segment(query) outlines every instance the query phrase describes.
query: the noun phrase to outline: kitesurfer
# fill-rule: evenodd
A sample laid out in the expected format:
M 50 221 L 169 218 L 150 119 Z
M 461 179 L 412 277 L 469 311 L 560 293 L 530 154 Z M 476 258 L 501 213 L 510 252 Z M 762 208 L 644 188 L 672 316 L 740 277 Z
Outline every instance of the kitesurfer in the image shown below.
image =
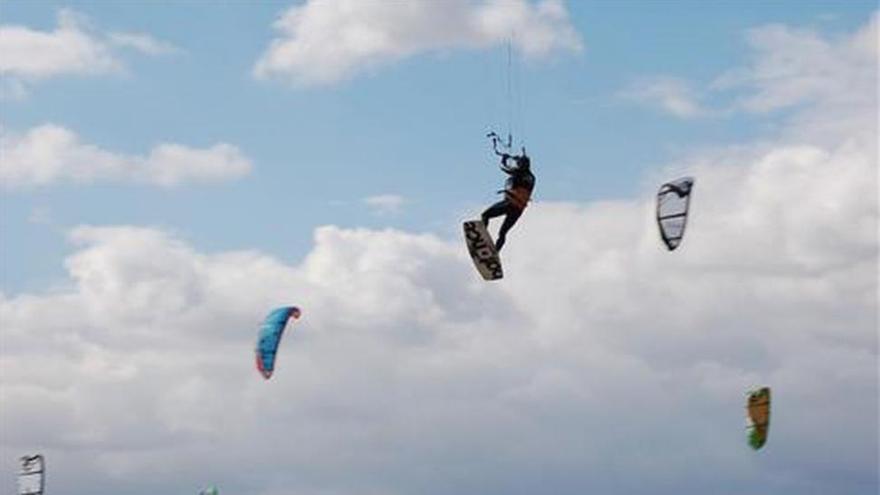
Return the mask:
M 505 217 L 499 231 L 495 250 L 500 251 L 505 243 L 507 234 L 521 216 L 529 201 L 535 185 L 535 178 L 530 167 L 530 159 L 524 147 L 520 155 L 513 155 L 503 152 L 499 152 L 497 147 L 498 139 L 492 132 L 493 146 L 496 154 L 501 157 L 500 169 L 508 175 L 504 189 L 497 193 L 504 193 L 504 198 L 486 209 L 481 216 L 484 225 L 488 228 L 490 219 L 504 215 Z

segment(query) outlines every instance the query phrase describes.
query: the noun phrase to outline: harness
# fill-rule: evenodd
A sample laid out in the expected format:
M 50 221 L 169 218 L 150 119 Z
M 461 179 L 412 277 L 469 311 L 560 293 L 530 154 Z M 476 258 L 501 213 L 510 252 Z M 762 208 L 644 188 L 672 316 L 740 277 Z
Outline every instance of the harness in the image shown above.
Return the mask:
M 531 191 L 523 187 L 515 187 L 513 188 L 504 190 L 505 197 L 515 208 L 522 210 L 526 208 L 531 196 Z

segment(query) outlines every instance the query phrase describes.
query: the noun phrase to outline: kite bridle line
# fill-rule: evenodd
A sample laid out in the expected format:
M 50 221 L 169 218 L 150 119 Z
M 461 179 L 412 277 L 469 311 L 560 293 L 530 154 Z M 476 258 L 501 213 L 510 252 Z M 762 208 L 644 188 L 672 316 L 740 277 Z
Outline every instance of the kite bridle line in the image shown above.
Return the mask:
M 522 94 L 521 81 L 515 81 L 514 67 L 513 46 L 515 33 L 512 29 L 506 40 L 506 101 L 506 119 L 507 135 L 505 140 L 494 131 L 489 132 L 486 137 L 492 139 L 493 150 L 497 156 L 514 156 L 513 142 L 514 120 L 520 120 L 522 117 Z M 522 154 L 525 154 L 524 140 L 521 135 L 519 141 L 523 145 Z M 520 128 L 524 126 L 521 123 L 515 127 Z M 499 144 L 501 148 L 499 151 Z
M 510 149 L 513 123 L 513 98 L 512 81 L 513 77 L 512 72 L 512 32 L 507 41 L 507 107 L 508 113 L 507 118 L 508 144 L 507 148 Z
M 510 155 L 510 153 L 504 153 L 499 151 L 498 146 L 500 141 L 502 148 L 509 152 L 512 151 L 512 134 L 508 133 L 507 140 L 506 142 L 502 140 L 500 136 L 496 132 L 492 131 L 487 134 L 486 138 L 491 138 L 493 146 L 493 150 L 497 156 L 501 156 Z
M 526 93 L 524 86 L 523 64 L 513 56 L 513 44 L 517 42 L 517 33 L 512 27 L 507 39 L 507 94 L 508 120 L 507 124 L 508 140 L 510 142 L 509 136 L 516 132 L 519 138 L 519 144 L 524 146 L 527 135 L 526 129 L 525 108 L 524 110 Z M 512 143 L 507 147 L 512 151 Z

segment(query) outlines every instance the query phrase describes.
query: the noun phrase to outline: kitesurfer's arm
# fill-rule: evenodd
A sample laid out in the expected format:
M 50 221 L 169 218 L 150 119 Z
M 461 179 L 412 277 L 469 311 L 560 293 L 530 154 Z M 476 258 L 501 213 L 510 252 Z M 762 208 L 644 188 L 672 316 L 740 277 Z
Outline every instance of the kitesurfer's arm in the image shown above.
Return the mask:
M 520 168 L 518 163 L 517 156 L 513 156 L 508 154 L 503 154 L 502 159 L 500 165 L 501 170 L 508 174 L 508 175 L 512 175 L 518 172 Z M 513 159 L 513 164 L 508 163 Z

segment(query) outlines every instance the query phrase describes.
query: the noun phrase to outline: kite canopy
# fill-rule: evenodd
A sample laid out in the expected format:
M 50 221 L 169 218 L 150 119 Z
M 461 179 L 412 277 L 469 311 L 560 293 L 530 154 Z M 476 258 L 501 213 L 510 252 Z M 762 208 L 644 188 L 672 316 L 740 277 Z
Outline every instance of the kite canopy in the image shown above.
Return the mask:
M 679 245 L 683 238 L 689 210 L 689 205 L 694 179 L 690 177 L 685 177 L 663 184 L 660 188 L 657 195 L 657 208 L 656 215 L 662 241 L 670 251 L 675 250 Z
M 219 495 L 219 491 L 215 486 L 211 486 L 199 492 L 199 495 Z
M 757 450 L 764 446 L 767 440 L 769 427 L 771 394 L 769 387 L 763 387 L 749 392 L 747 397 L 748 441 L 749 445 L 755 450 Z
M 18 477 L 18 495 L 41 495 L 44 493 L 45 471 L 45 461 L 41 454 L 31 455 L 20 457 L 21 466 Z
M 256 351 L 256 366 L 265 379 L 269 379 L 272 375 L 274 369 L 276 354 L 284 331 L 290 319 L 298 319 L 301 313 L 298 307 L 283 307 L 275 309 L 268 314 L 260 328 Z

